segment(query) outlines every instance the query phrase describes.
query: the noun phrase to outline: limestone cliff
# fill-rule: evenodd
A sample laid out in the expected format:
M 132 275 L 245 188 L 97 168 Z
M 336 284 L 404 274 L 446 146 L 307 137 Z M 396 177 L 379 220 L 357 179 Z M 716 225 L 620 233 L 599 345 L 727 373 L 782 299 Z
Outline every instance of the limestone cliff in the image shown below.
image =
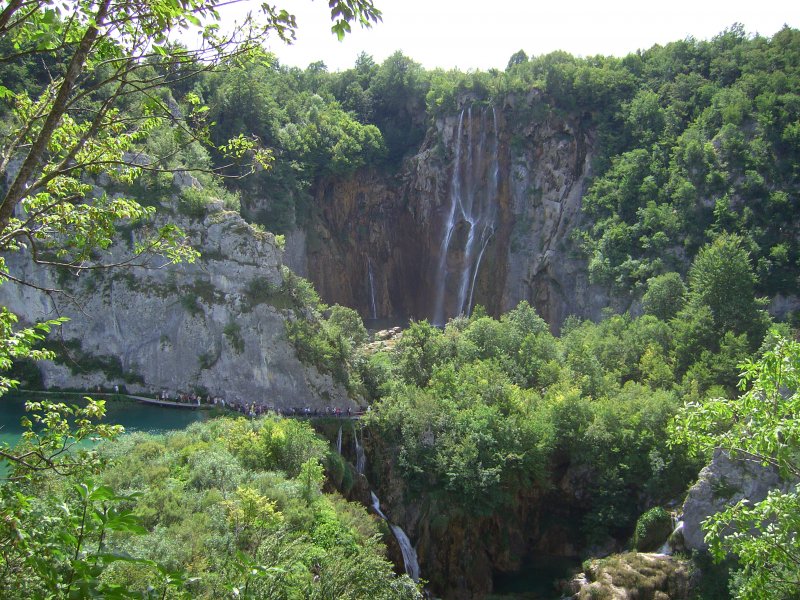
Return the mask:
M 36 266 L 24 251 L 6 257 L 13 275 L 41 288 L 60 289 L 66 293 L 46 294 L 36 289 L 8 282 L 0 287 L 0 303 L 28 322 L 61 316 L 70 317 L 50 345 L 59 352 L 59 361 L 40 363 L 45 386 L 87 389 L 124 383 L 130 391 L 152 392 L 166 390 L 172 394 L 197 390 L 239 402 L 292 406 L 349 405 L 344 389 L 334 384 L 330 376 L 300 362 L 285 335 L 285 320 L 295 318 L 294 312 L 269 295 L 282 285 L 281 252 L 273 236 L 253 229 L 236 214 L 216 206 L 202 219 L 174 217 L 203 256 L 197 263 L 85 272 L 79 276 Z M 129 239 L 117 245 L 115 257 L 130 251 L 136 236 L 136 228 L 128 232 Z
M 581 199 L 591 175 L 594 135 L 577 117 L 558 113 L 534 89 L 524 98 L 509 97 L 501 108 L 465 100 L 461 111 L 434 120 L 420 149 L 404 162 L 400 172 L 363 171 L 345 179 L 328 179 L 318 182 L 315 192 L 315 212 L 306 232 L 305 257 L 308 273 L 324 300 L 357 308 L 364 318 L 443 320 L 480 303 L 496 315 L 527 299 L 554 328 L 570 313 L 593 318 L 612 302 L 605 291 L 589 285 L 583 260 L 577 256 L 569 235 L 581 218 Z M 517 116 L 524 110 L 527 118 Z

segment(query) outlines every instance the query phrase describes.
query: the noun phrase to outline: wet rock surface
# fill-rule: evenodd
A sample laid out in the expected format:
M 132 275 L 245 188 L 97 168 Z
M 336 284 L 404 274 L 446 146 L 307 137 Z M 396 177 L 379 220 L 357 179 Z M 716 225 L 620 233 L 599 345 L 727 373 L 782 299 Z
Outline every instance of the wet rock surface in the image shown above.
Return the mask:
M 576 258 L 569 235 L 580 222 L 581 201 L 590 177 L 595 135 L 574 118 L 556 113 L 536 94 L 491 109 L 474 107 L 436 120 L 429 128 L 422 146 L 394 172 L 361 171 L 350 177 L 319 181 L 315 193 L 315 213 L 304 233 L 305 251 L 293 249 L 293 264 L 305 260 L 306 270 L 325 301 L 355 307 L 364 318 L 427 319 L 434 321 L 457 313 L 465 305 L 481 304 L 492 314 L 499 314 L 527 299 L 555 329 L 569 313 L 595 318 L 611 301 L 606 291 L 589 284 L 584 262 Z M 520 103 L 541 111 L 538 118 L 515 119 Z M 627 297 L 616 300 L 622 310 L 629 308 Z M 463 293 L 462 279 L 467 281 L 467 294 Z M 445 299 L 438 298 L 444 285 Z

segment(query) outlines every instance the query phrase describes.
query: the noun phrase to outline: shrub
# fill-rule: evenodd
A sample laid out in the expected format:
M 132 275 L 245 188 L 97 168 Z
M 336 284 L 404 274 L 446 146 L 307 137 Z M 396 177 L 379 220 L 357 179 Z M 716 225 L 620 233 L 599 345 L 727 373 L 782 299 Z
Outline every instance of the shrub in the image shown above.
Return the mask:
M 244 340 L 241 333 L 241 327 L 235 321 L 231 320 L 224 326 L 223 333 L 226 337 L 236 353 L 241 354 L 244 350 Z
M 641 515 L 637 521 L 633 541 L 633 546 L 635 550 L 644 552 L 657 550 L 668 538 L 673 528 L 672 515 L 662 507 L 654 507 Z

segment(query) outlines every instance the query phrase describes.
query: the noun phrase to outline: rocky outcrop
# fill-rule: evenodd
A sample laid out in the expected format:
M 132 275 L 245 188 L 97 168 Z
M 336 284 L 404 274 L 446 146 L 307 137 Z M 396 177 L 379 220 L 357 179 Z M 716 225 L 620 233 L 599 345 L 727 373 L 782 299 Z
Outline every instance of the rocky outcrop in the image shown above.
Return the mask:
M 571 581 L 569 590 L 575 600 L 584 600 L 596 598 L 604 598 L 612 600 L 683 600 L 693 597 L 693 585 L 692 570 L 688 561 L 658 554 L 628 553 L 590 561 L 585 566 L 586 570 Z
M 285 322 L 296 315 L 274 296 L 282 284 L 281 253 L 273 236 L 253 229 L 237 215 L 216 205 L 202 220 L 177 217 L 171 220 L 182 227 L 203 257 L 193 264 L 165 265 L 153 262 L 146 267 L 73 273 L 37 267 L 23 250 L 6 257 L 14 276 L 44 289 L 63 289 L 65 293 L 43 294 L 40 290 L 8 282 L 0 287 L 0 303 L 29 323 L 62 315 L 70 318 L 51 343 L 61 356 L 57 362 L 40 363 L 45 386 L 87 389 L 121 383 L 130 391 L 149 393 L 166 389 L 172 394 L 197 390 L 238 402 L 257 403 L 279 407 L 336 405 L 346 407 L 351 403 L 343 389 L 328 376 L 299 361 L 285 334 Z M 138 230 L 128 231 L 129 238 L 118 245 L 111 260 L 131 252 Z
M 704 539 L 705 534 L 701 527 L 703 521 L 727 507 L 745 499 L 752 504 L 764 500 L 771 489 L 786 489 L 788 484 L 780 478 L 776 470 L 762 466 L 759 462 L 741 458 L 733 459 L 725 452 L 718 449 L 714 454 L 710 463 L 700 471 L 697 482 L 689 491 L 683 507 L 683 540 L 687 549 L 706 550 L 707 546 Z
M 488 194 L 495 204 L 490 231 L 481 240 L 479 271 L 468 276 L 473 305 L 481 304 L 496 315 L 527 299 L 554 328 L 569 314 L 598 318 L 601 309 L 612 303 L 606 292 L 589 284 L 584 261 L 577 257 L 569 235 L 581 219 L 581 199 L 589 180 L 595 139 L 592 131 L 584 128 L 579 118 L 555 112 L 534 89 L 527 97 L 510 99 L 502 107 L 466 106 L 463 112 L 439 118 L 430 127 L 421 148 L 404 162 L 400 172 L 362 171 L 347 179 L 326 179 L 316 184 L 315 213 L 306 231 L 305 252 L 295 251 L 292 256 L 305 256 L 308 273 L 325 301 L 355 307 L 363 317 L 435 319 L 437 287 L 442 285 L 442 268 L 456 269 L 465 258 L 465 248 L 472 226 L 466 220 L 450 222 L 454 194 L 461 194 L 458 210 Z M 449 222 L 452 229 L 446 258 L 442 254 Z M 452 298 L 454 285 L 448 284 L 448 298 Z M 617 309 L 629 308 L 624 298 Z M 456 311 L 450 299 L 449 313 Z M 518 118 L 522 109 L 527 117 Z

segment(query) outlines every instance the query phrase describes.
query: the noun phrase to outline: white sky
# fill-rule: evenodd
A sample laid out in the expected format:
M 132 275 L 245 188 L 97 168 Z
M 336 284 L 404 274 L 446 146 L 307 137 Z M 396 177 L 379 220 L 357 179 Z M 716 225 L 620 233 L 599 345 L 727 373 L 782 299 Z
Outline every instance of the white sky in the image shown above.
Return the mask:
M 351 68 L 361 50 L 371 54 L 379 63 L 398 49 L 428 69 L 436 67 L 485 70 L 493 67 L 504 69 L 511 55 L 522 48 L 529 56 L 543 54 L 556 50 L 564 50 L 579 57 L 600 54 L 621 56 L 637 50 L 686 38 L 709 39 L 737 21 L 742 23 L 747 32 L 771 36 L 783 26 L 800 27 L 800 0 L 670 0 L 663 2 L 648 0 L 550 0 L 546 2 L 533 0 L 373 0 L 383 14 L 383 21 L 369 30 L 362 30 L 356 25 L 342 43 L 330 32 L 329 12 L 326 0 L 268 0 L 296 14 L 298 22 L 297 42 L 288 48 L 277 40 L 270 46 L 284 64 L 305 68 L 311 62 L 323 60 L 331 71 Z

